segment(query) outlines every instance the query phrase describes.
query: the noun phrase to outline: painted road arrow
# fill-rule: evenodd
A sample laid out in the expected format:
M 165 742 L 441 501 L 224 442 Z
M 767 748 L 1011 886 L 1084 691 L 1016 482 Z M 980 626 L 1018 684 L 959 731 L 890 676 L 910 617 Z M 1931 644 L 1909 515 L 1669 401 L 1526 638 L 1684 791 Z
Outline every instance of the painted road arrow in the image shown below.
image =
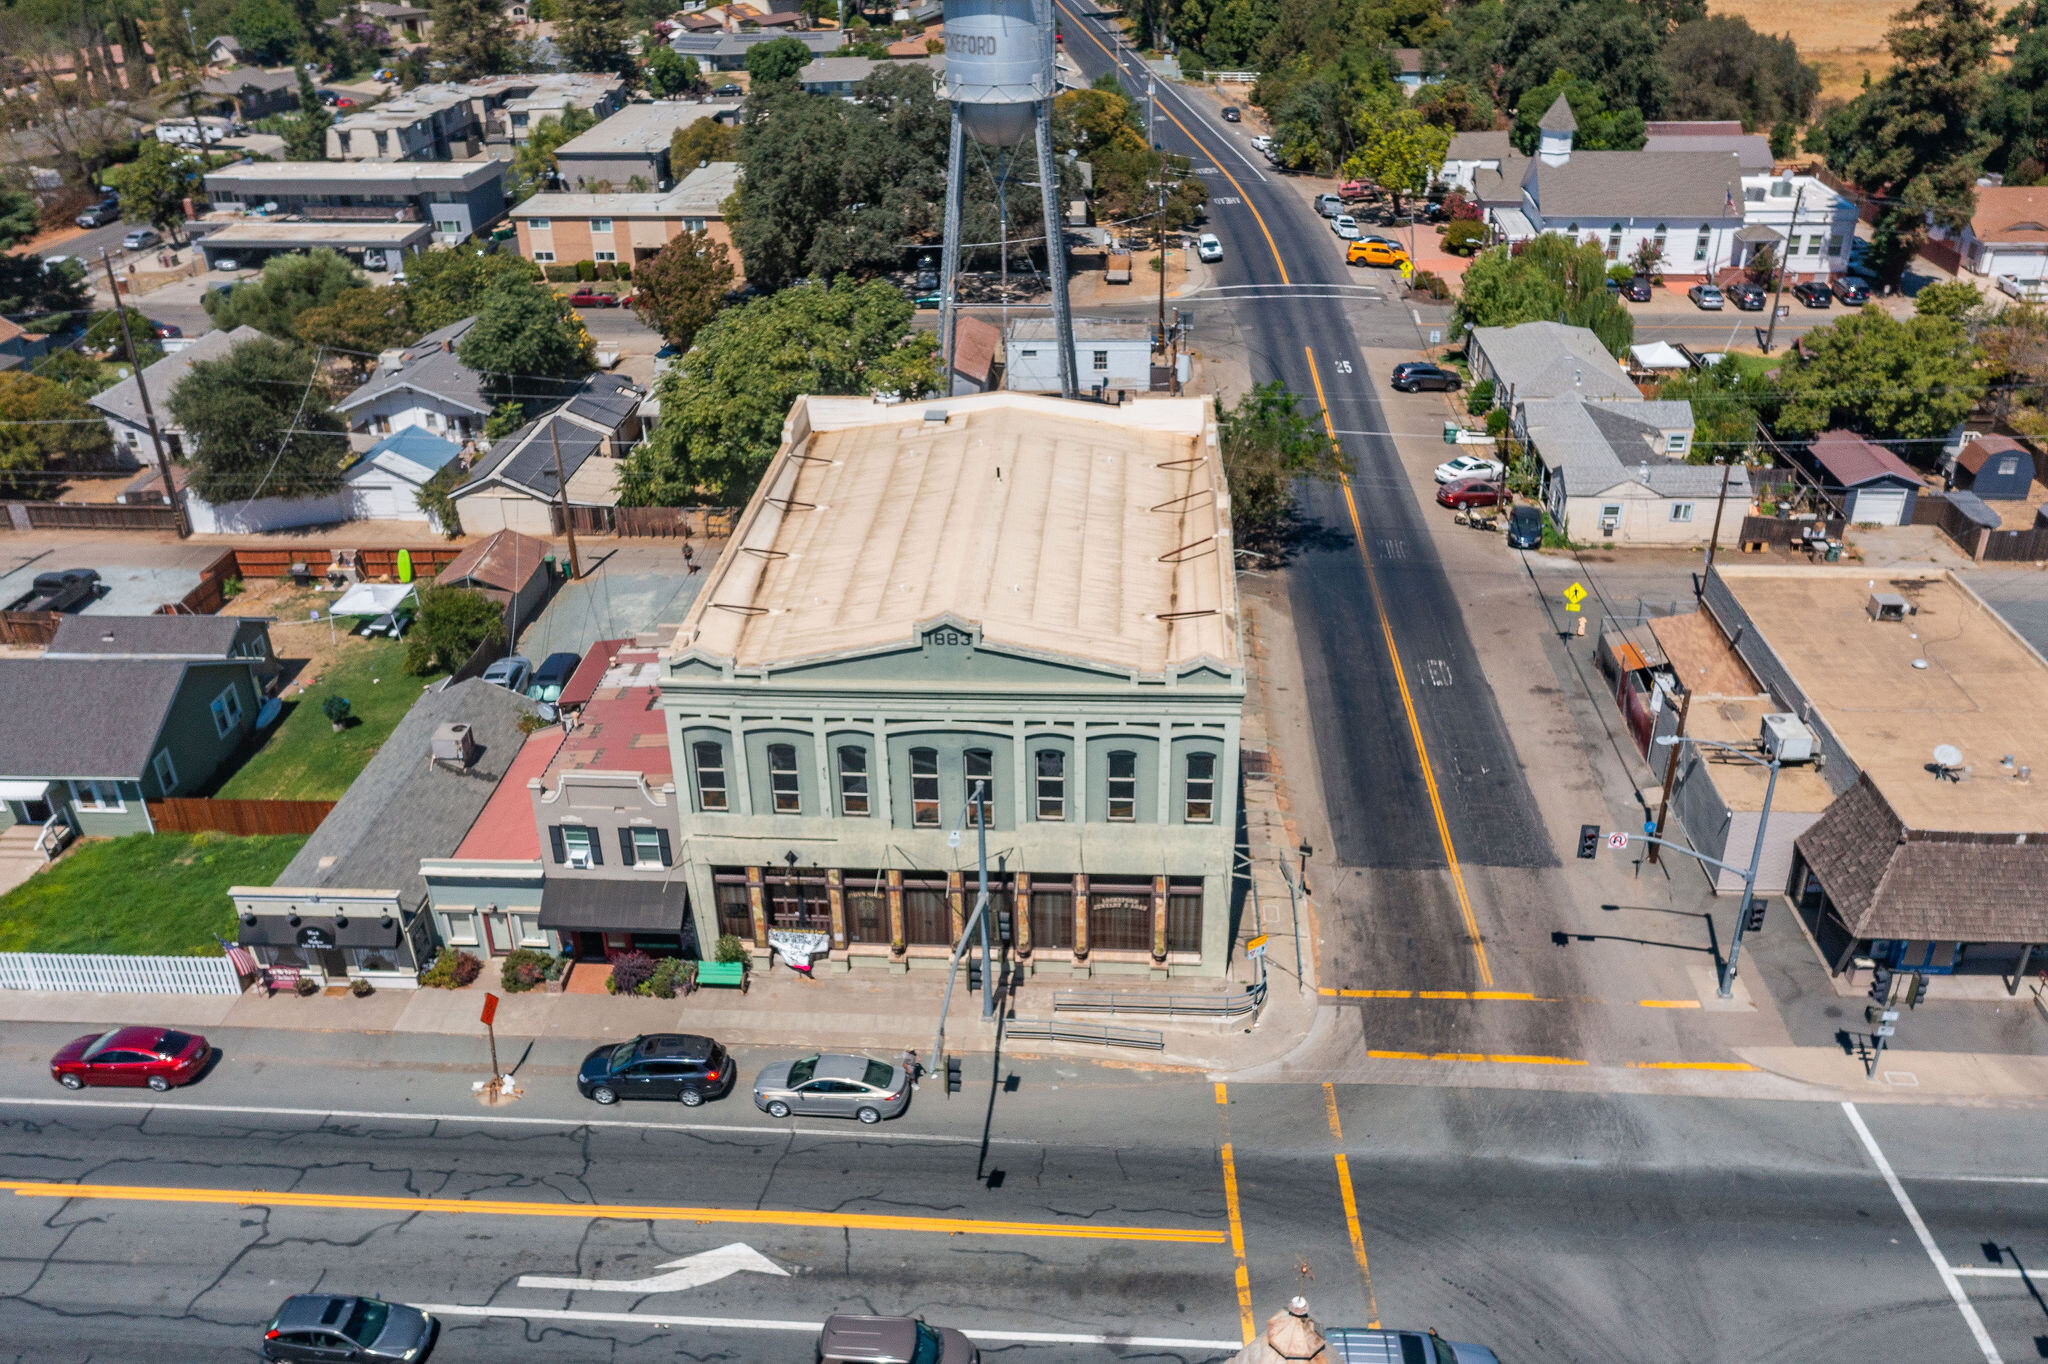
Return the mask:
M 529 1275 L 520 1276 L 519 1287 L 642 1294 L 683 1291 L 712 1283 L 736 1273 L 751 1272 L 787 1277 L 788 1272 L 744 1243 L 733 1243 L 656 1266 L 662 1273 L 634 1280 L 597 1280 Z

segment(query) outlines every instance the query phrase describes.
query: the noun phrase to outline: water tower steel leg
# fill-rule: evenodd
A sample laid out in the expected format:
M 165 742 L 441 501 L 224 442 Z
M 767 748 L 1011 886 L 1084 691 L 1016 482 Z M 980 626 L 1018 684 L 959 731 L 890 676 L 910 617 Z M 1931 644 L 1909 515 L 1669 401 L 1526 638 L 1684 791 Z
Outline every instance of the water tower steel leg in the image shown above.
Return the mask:
M 964 129 L 958 105 L 950 105 L 950 135 L 940 287 L 941 295 L 940 335 L 942 360 L 941 396 L 952 396 L 954 383 L 951 363 L 954 347 L 956 303 L 955 299 L 966 168 L 964 154 Z
M 1059 355 L 1062 397 L 1072 399 L 1078 396 L 1078 380 L 1069 300 L 1062 214 L 1051 117 L 1052 100 L 1040 100 L 1035 107 L 1037 166 L 1046 235 L 1046 250 Z

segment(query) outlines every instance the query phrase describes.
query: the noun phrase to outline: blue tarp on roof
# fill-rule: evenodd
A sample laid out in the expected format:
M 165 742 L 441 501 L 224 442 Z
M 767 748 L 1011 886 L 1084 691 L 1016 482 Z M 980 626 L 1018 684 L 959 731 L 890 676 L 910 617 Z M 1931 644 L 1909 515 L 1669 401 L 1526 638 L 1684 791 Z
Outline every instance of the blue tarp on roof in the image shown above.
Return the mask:
M 438 471 L 457 457 L 461 451 L 457 444 L 417 426 L 408 426 L 395 431 L 376 444 L 368 453 L 369 458 L 389 452 L 432 471 Z

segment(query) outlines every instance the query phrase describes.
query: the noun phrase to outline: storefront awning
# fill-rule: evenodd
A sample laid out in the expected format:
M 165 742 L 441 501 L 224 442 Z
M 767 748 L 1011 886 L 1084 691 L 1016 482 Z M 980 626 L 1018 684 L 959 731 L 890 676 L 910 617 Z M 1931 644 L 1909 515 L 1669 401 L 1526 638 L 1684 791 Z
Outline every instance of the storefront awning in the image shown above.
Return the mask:
M 324 915 L 303 915 L 295 926 L 287 915 L 245 914 L 238 919 L 237 944 L 243 946 L 393 948 L 401 941 L 402 926 L 396 914 L 367 913 L 342 916 Z
M 681 932 L 688 896 L 682 881 L 564 878 L 549 877 L 544 885 L 538 922 L 544 929 L 663 933 Z
M 46 799 L 51 783 L 47 780 L 18 780 L 0 780 L 0 800 L 17 801 L 32 801 Z

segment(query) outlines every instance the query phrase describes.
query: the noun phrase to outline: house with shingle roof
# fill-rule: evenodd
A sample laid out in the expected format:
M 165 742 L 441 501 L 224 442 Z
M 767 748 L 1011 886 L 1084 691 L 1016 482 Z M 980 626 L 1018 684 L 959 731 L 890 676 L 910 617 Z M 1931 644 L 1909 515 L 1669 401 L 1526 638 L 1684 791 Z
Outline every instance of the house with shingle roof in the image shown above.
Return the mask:
M 1978 186 L 1975 211 L 1956 243 L 1964 270 L 1991 280 L 2012 280 L 2017 286 L 2039 285 L 2048 280 L 2048 186 L 2000 186 Z M 1937 237 L 1951 236 L 1948 230 L 1937 227 L 1931 233 Z
M 571 506 L 616 507 L 620 463 L 639 437 L 642 391 L 614 374 L 590 375 L 566 403 L 495 442 L 489 454 L 477 463 L 469 480 L 452 493 L 464 527 L 474 534 L 507 528 L 542 537 L 554 534 L 554 505 L 564 495 Z
M 482 430 L 492 410 L 483 376 L 460 361 L 457 347 L 476 319 L 470 316 L 433 331 L 411 345 L 383 352 L 369 380 L 334 406 L 348 422 L 352 447 L 365 450 L 397 431 L 412 427 L 455 441 L 458 445 L 485 444 Z
M 1720 543 L 1734 544 L 1749 504 L 1750 484 L 1745 468 L 1687 463 L 1694 436 L 1694 419 L 1689 402 L 1652 400 L 1599 402 L 1572 395 L 1523 404 L 1518 425 L 1540 465 L 1541 499 L 1555 521 L 1573 541 L 1635 547 L 1697 546 L 1712 538 L 1726 473 L 1724 514 L 1720 518 Z
M 167 455 L 181 460 L 192 454 L 188 436 L 171 411 L 171 397 L 195 364 L 223 357 L 241 345 L 263 337 L 257 329 L 244 325 L 229 331 L 207 331 L 183 349 L 170 354 L 141 371 Z M 137 378 L 132 375 L 86 400 L 88 404 L 103 415 L 113 439 L 113 458 L 121 467 L 136 468 L 155 459 Z
M 1810 441 L 1808 453 L 1822 475 L 1826 488 L 1840 497 L 1847 519 L 1856 524 L 1911 525 L 1915 500 L 1924 483 L 1919 473 L 1888 449 L 1846 430 L 1829 430 Z

